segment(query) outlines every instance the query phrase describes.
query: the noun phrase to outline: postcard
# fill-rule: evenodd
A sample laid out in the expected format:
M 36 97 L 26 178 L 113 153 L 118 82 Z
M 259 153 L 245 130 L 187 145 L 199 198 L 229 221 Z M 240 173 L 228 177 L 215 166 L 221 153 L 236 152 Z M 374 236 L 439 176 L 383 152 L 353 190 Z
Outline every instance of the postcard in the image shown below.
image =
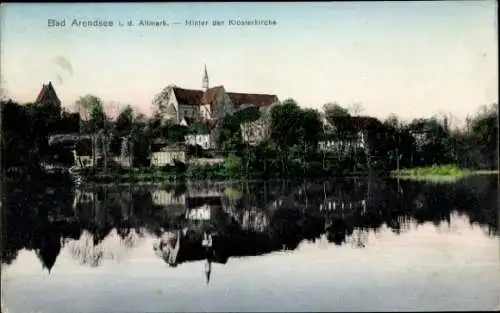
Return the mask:
M 432 311 L 485 310 L 500 309 L 498 159 L 498 49 L 497 2 L 475 1 L 232 3 L 10 3 L 1 5 L 0 48 L 2 209 L 1 280 L 2 312 L 18 313 L 39 312 L 163 312 Z

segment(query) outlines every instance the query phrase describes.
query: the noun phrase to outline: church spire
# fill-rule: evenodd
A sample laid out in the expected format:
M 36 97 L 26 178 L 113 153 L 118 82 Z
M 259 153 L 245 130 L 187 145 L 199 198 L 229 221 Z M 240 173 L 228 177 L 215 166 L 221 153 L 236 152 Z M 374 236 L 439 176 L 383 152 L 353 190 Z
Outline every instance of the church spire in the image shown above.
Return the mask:
M 206 91 L 209 87 L 209 81 L 206 65 L 206 63 L 204 67 L 204 72 L 202 84 L 204 90 Z

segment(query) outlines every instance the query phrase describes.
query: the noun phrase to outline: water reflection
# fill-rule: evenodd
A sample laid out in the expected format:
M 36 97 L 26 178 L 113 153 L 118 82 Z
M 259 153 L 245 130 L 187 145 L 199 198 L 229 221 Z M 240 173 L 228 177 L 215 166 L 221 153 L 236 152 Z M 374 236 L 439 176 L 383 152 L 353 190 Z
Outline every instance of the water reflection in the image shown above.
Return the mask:
M 51 272 L 62 249 L 66 250 L 82 265 L 97 267 L 103 260 L 120 258 L 147 236 L 155 238 L 152 250 L 172 268 L 186 262 L 205 260 L 204 271 L 208 284 L 213 263 L 225 264 L 229 258 L 259 255 L 281 250 L 294 250 L 303 241 L 315 241 L 323 237 L 331 244 L 363 248 L 369 245 L 367 233 L 379 231 L 384 225 L 397 234 L 405 233 L 414 225 L 430 222 L 437 226 L 450 224 L 450 214 L 456 212 L 467 215 L 472 224 L 479 224 L 489 236 L 498 235 L 498 202 L 497 198 L 498 180 L 494 177 L 470 179 L 456 184 L 431 184 L 388 180 L 382 181 L 354 180 L 320 183 L 299 183 L 207 184 L 152 187 L 124 186 L 89 186 L 79 189 L 32 186 L 21 188 L 5 186 L 3 203 L 4 221 L 2 231 L 2 265 L 12 264 L 21 249 L 33 251 L 38 257 L 43 267 Z

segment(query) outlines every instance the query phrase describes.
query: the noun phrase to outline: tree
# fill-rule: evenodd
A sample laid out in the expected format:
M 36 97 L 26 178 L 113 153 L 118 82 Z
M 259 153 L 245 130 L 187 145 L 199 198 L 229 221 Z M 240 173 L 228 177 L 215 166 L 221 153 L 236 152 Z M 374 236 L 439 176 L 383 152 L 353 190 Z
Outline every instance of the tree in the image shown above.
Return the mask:
M 261 117 L 261 113 L 258 107 L 254 106 L 250 106 L 245 108 L 241 110 L 239 110 L 234 113 L 235 118 L 239 120 L 240 125 L 241 123 L 252 122 L 257 120 Z
M 286 173 L 286 165 L 289 159 L 300 159 L 305 160 L 306 156 L 311 149 L 316 150 L 318 142 L 321 137 L 323 128 L 319 113 L 315 110 L 309 109 L 302 110 L 295 101 L 291 99 L 287 99 L 280 105 L 276 106 L 271 109 L 271 139 L 276 145 L 282 166 L 282 173 Z M 297 154 L 299 150 L 301 153 Z
M 134 112 L 133 108 L 129 105 L 127 105 L 119 114 L 116 121 L 116 128 L 120 131 L 126 132 L 130 132 L 132 129 L 134 121 Z
M 349 111 L 338 104 L 339 103 L 333 102 L 335 103 L 327 103 L 323 106 L 323 110 L 325 114 L 325 119 L 326 117 L 327 121 L 334 125 L 334 117 L 349 117 L 350 115 Z
M 175 85 L 171 84 L 166 87 L 159 93 L 154 96 L 152 103 L 152 110 L 153 114 L 161 116 L 163 120 L 177 120 L 177 112 L 174 106 L 168 104 L 171 93 L 172 94 Z
M 393 128 L 394 129 L 398 129 L 400 125 L 400 123 L 398 117 L 393 113 L 389 115 L 384 123 L 388 126 Z
M 97 164 L 98 161 L 96 153 L 104 148 L 102 155 L 104 159 L 104 166 L 107 167 L 107 158 L 108 150 L 107 150 L 109 138 L 107 132 L 103 131 L 96 135 L 94 134 L 100 130 L 103 130 L 107 130 L 108 120 L 103 107 L 103 102 L 99 97 L 89 94 L 88 94 L 76 100 L 76 105 L 78 106 L 81 118 L 90 122 L 91 141 L 92 143 L 93 164 Z
M 168 126 L 167 133 L 167 140 L 172 143 L 181 143 L 185 142 L 185 136 L 189 134 L 189 128 L 181 125 L 176 124 L 169 127 Z
M 3 80 L 2 79 L 0 86 L 0 101 L 7 101 L 9 97 L 8 96 L 8 92 L 6 88 L 5 89 L 6 82 Z
M 88 94 L 79 98 L 76 102 L 77 105 L 82 118 L 91 122 L 91 131 L 96 131 L 96 130 L 105 128 L 107 119 L 104 109 L 102 100 L 96 96 Z
M 483 107 L 471 123 L 472 137 L 472 142 L 477 148 L 481 155 L 481 159 L 477 161 L 480 168 L 495 168 L 498 164 L 498 135 L 499 131 L 498 122 L 498 104 L 494 103 Z
M 317 145 L 322 135 L 322 129 L 323 131 L 320 115 L 318 111 L 313 109 L 306 109 L 301 111 L 300 118 L 300 124 L 302 136 L 302 140 L 308 145 L 312 146 L 315 150 L 317 147 Z
M 35 138 L 33 135 L 32 128 L 25 126 L 33 124 L 30 115 L 26 106 L 22 106 L 10 100 L 8 101 L 1 101 L 1 117 L 2 133 L 1 137 L 2 151 L 9 151 L 2 154 L 2 169 L 13 167 L 35 167 L 39 164 L 37 148 Z
M 240 157 L 231 154 L 224 163 L 224 170 L 227 176 L 234 176 L 240 174 L 241 172 L 242 161 Z
M 364 109 L 361 103 L 357 102 L 353 102 L 349 107 L 349 112 L 353 115 L 359 115 Z
M 240 125 L 240 121 L 237 116 L 231 115 L 225 115 L 222 119 L 220 123 L 220 128 L 218 132 L 218 137 L 217 139 L 218 143 L 218 147 L 223 151 L 224 155 L 228 155 L 236 151 L 239 151 L 242 145 L 242 139 Z
M 135 167 L 137 165 L 142 166 L 149 166 L 150 151 L 151 143 L 151 139 L 148 135 L 146 127 L 139 127 L 137 126 L 132 129 L 132 131 L 130 135 L 132 148 L 133 152 L 133 163 Z
M 299 126 L 300 120 L 301 110 L 297 103 L 292 99 L 286 99 L 283 103 L 272 108 L 271 113 L 271 139 L 280 147 L 289 147 L 298 142 L 299 138 L 297 135 L 300 130 Z

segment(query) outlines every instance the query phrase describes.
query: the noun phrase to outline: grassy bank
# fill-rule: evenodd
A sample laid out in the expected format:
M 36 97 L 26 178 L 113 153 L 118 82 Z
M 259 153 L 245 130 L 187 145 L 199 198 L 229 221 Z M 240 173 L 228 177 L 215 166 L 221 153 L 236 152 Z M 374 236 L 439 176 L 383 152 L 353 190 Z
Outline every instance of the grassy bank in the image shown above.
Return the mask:
M 450 181 L 455 181 L 459 179 L 473 175 L 498 175 L 498 170 L 477 170 L 467 169 L 461 168 L 456 165 L 437 165 L 430 167 L 422 167 L 407 169 L 396 170 L 391 172 L 391 176 L 396 178 L 418 180 L 443 181 L 443 182 Z
M 230 156 L 224 163 L 216 164 L 180 164 L 157 167 L 126 168 L 114 163 L 105 169 L 92 168 L 76 170 L 76 174 L 84 178 L 86 181 L 100 183 L 107 183 L 162 182 L 174 182 L 187 180 L 194 181 L 202 180 L 209 181 L 246 180 L 257 180 L 277 178 L 289 179 L 298 178 L 304 179 L 305 177 L 316 178 L 320 176 L 344 176 L 337 172 L 316 170 L 310 173 L 304 173 L 297 171 L 290 173 L 295 175 L 277 175 L 278 173 L 258 171 L 244 166 L 239 158 Z M 366 176 L 366 173 L 359 172 L 356 176 Z

